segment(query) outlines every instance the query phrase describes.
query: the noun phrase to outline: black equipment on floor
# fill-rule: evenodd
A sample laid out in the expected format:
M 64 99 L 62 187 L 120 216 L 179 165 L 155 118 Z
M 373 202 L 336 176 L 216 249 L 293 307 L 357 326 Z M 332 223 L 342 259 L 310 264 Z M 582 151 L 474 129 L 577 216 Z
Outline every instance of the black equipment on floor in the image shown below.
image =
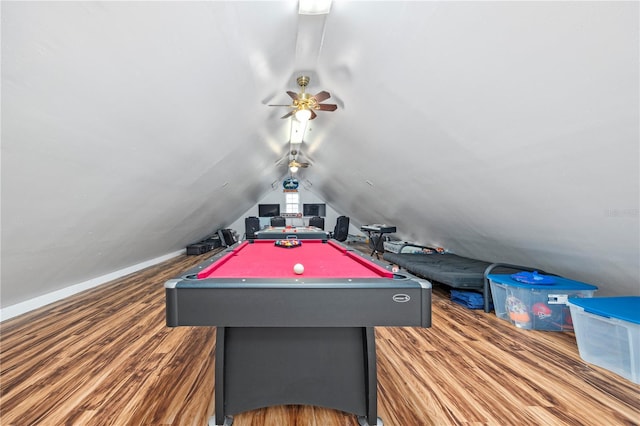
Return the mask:
M 337 219 L 333 234 L 332 233 L 332 238 L 338 241 L 343 242 L 347 240 L 348 234 L 350 218 L 346 216 L 339 216 Z
M 260 230 L 260 223 L 259 218 L 254 216 L 250 216 L 245 218 L 245 238 L 248 240 L 252 240 L 256 238 L 255 232 Z
M 219 230 L 218 231 L 218 235 L 220 239 L 222 246 L 227 247 L 229 247 L 236 243 L 237 241 L 236 237 L 231 229 L 221 229 Z
M 191 244 L 187 245 L 186 250 L 186 255 L 198 255 L 206 253 L 222 245 L 221 241 L 218 235 L 213 235 L 202 240 L 196 243 Z

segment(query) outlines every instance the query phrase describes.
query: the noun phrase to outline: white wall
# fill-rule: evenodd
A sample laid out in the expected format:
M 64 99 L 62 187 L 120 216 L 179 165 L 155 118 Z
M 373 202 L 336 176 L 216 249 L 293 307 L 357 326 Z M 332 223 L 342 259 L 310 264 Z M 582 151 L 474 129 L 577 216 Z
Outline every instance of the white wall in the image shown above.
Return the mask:
M 257 203 L 231 224 L 228 228 L 234 229 L 241 238 L 245 233 L 245 218 L 249 216 L 258 216 L 258 204 L 280 204 L 281 213 L 285 211 L 285 194 L 283 191 L 282 182 L 284 179 L 276 184 L 274 189 L 266 195 Z M 343 214 L 337 211 L 330 205 L 320 198 L 307 186 L 302 182 L 298 189 L 300 197 L 300 210 L 302 210 L 302 205 L 306 203 L 326 203 L 325 230 L 329 231 L 333 231 L 337 218 Z M 287 225 L 298 226 L 304 226 L 308 225 L 309 217 L 301 218 L 286 218 Z M 349 233 L 351 235 L 363 236 L 363 234 L 355 224 L 350 220 Z M 269 225 L 269 218 L 260 218 L 261 227 Z
M 0 2 L 2 17 L 2 192 L 1 307 L 6 307 L 162 257 L 224 226 L 244 232 L 244 216 L 257 214 L 256 204 L 280 198 L 270 183 L 283 178 L 290 127 L 280 108 L 266 106 L 291 102 L 285 90 L 296 90 L 295 77 L 302 73 L 313 76 L 307 92 L 329 91 L 338 108 L 335 112 L 320 112 L 310 125 L 301 148 L 311 166 L 303 172 L 314 184 L 302 201 L 324 201 L 331 208 L 325 227 L 332 230 L 338 213 L 351 217 L 351 234 L 365 223 L 388 223 L 398 226 L 397 238 L 445 247 L 459 254 L 486 260 L 524 264 L 600 286 L 599 295 L 640 294 L 639 188 L 640 128 L 640 3 L 628 1 L 523 2 L 485 1 L 335 1 L 321 33 L 322 48 L 311 53 L 298 43 L 298 29 L 316 29 L 299 21 L 294 1 L 256 2 L 27 2 Z

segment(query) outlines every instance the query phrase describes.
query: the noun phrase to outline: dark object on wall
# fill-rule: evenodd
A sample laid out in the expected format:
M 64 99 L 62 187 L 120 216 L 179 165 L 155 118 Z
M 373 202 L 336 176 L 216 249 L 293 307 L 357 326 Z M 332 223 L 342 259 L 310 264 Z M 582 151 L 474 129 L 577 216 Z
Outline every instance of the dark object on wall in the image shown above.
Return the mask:
M 326 205 L 322 203 L 323 204 L 319 204 L 318 203 L 314 204 L 303 204 L 303 216 L 319 216 L 323 217 L 326 216 Z
M 276 217 L 272 217 L 270 221 L 271 226 L 278 227 L 282 227 L 286 226 L 286 221 L 284 217 L 278 216 L 274 216 Z
M 299 185 L 299 181 L 296 179 L 291 177 L 286 179 L 283 182 L 283 188 L 286 190 L 293 190 L 298 189 Z
M 324 228 L 325 222 L 323 217 L 315 216 L 309 219 L 309 226 L 313 226 L 321 229 L 324 230 Z
M 350 219 L 346 216 L 338 216 L 332 237 L 332 238 L 338 241 L 342 242 L 346 241 L 348 235 L 349 223 Z
M 250 216 L 245 218 L 245 237 L 248 241 L 256 238 L 255 232 L 260 229 L 260 223 L 259 218 L 254 216 Z
M 280 205 L 278 204 L 260 204 L 258 205 L 259 211 L 259 217 L 270 217 L 279 216 L 280 214 Z

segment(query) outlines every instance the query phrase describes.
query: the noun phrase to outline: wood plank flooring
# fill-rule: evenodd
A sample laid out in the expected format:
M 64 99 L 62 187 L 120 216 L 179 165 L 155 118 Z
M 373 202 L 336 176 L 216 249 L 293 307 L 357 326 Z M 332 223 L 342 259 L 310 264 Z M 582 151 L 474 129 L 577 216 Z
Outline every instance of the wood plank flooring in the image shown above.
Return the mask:
M 164 282 L 211 256 L 212 252 L 201 256 L 182 256 L 0 324 L 0 425 L 207 425 L 213 410 L 215 327 L 165 327 Z M 580 425 L 608 426 L 640 424 L 640 387 L 608 371 L 581 361 L 573 334 L 522 330 L 481 311 L 470 310 L 449 301 L 447 287 L 435 287 L 433 299 L 433 324 L 431 328 L 376 328 L 379 385 L 378 411 L 386 426 L 449 425 Z M 281 406 L 252 411 L 235 416 L 234 426 L 357 426 L 356 417 L 334 410 L 304 406 Z

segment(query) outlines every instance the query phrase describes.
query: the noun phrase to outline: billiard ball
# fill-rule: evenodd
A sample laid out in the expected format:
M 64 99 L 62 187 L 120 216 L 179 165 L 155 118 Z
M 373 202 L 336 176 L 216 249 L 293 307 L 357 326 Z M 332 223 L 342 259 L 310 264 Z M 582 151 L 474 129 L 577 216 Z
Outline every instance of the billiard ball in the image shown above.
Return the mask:
M 297 274 L 302 274 L 304 271 L 304 267 L 302 264 L 298 263 L 294 265 L 293 269 L 296 275 Z

